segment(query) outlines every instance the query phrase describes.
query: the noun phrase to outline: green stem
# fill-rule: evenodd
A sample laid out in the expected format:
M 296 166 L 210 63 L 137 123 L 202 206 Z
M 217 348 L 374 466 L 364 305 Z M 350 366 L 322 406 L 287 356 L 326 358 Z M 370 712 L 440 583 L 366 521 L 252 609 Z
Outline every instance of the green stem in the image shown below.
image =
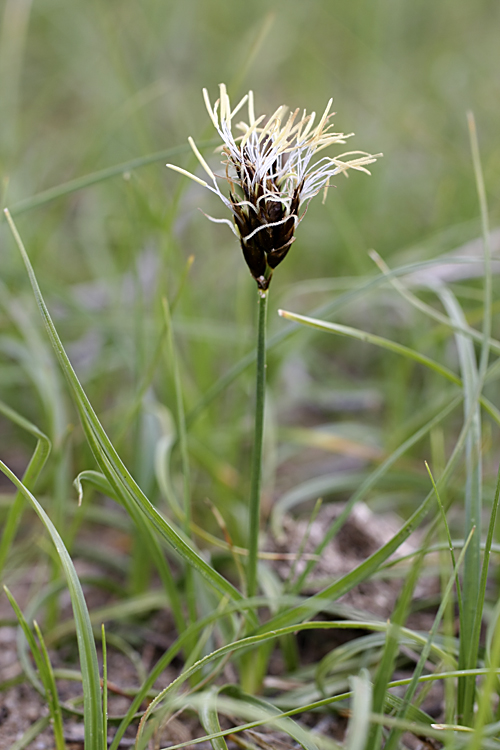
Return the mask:
M 266 365 L 266 326 L 268 290 L 259 292 L 258 314 L 257 351 L 256 384 L 255 422 L 252 462 L 251 487 L 249 509 L 249 552 L 247 574 L 247 594 L 250 598 L 256 594 L 257 582 L 257 569 L 258 543 L 260 519 L 260 506 L 262 463 L 265 393 Z

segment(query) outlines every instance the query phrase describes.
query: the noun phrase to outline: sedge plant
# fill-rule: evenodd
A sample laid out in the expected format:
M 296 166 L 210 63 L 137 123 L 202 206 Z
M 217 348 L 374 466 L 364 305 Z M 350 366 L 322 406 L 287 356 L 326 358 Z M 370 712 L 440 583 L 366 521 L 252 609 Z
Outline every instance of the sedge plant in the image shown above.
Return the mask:
M 249 91 L 233 109 L 225 85 L 220 83 L 220 96 L 212 106 L 207 89 L 202 91 L 209 116 L 222 141 L 220 149 L 225 174 L 219 175 L 212 170 L 190 136 L 189 142 L 210 183 L 173 164 L 167 166 L 189 177 L 218 196 L 232 215 L 232 220 L 207 216 L 211 221 L 228 224 L 239 241 L 245 261 L 257 286 L 258 320 L 257 331 L 254 435 L 249 503 L 249 547 L 246 582 L 248 597 L 255 596 L 258 588 L 257 571 L 265 397 L 266 349 L 266 317 L 270 282 L 275 269 L 285 258 L 295 240 L 295 230 L 304 216 L 311 199 L 322 191 L 325 200 L 332 176 L 352 169 L 368 173 L 367 166 L 375 161 L 377 156 L 359 151 L 348 151 L 334 157 L 326 156 L 314 161 L 318 153 L 336 144 L 344 144 L 352 135 L 332 131 L 332 98 L 316 125 L 316 114 L 297 109 L 287 115 L 287 108 L 282 105 L 269 117 L 255 115 L 253 92 Z M 236 122 L 236 116 L 246 104 L 248 112 L 247 120 Z
M 478 450 L 481 433 L 474 429 L 475 411 L 482 407 L 497 428 L 500 414 L 482 390 L 497 377 L 498 367 L 488 362 L 488 352 L 498 355 L 500 343 L 491 337 L 491 300 L 485 302 L 483 334 L 476 330 L 446 289 L 438 291 L 447 315 L 413 297 L 396 279 L 425 268 L 425 262 L 399 267 L 363 282 L 307 316 L 281 312 L 290 321 L 280 340 L 305 325 L 319 336 L 336 335 L 379 348 L 387 356 L 414 364 L 443 384 L 443 399 L 430 404 L 376 469 L 345 481 L 342 489 L 353 492 L 342 515 L 324 530 L 324 537 L 303 572 L 270 607 L 270 595 L 258 596 L 258 545 L 265 381 L 266 332 L 266 310 L 272 273 L 288 254 L 309 201 L 328 186 L 333 175 L 353 168 L 362 171 L 376 157 L 361 153 L 313 159 L 323 149 L 347 138 L 331 131 L 329 107 L 316 126 L 314 116 L 296 112 L 287 117 L 282 107 L 270 118 L 255 118 L 251 93 L 233 111 L 223 86 L 215 107 L 205 95 L 210 117 L 222 139 L 223 177 L 213 172 L 191 139 L 191 145 L 210 181 L 192 178 L 217 194 L 232 214 L 232 226 L 257 287 L 258 321 L 256 416 L 249 508 L 249 548 L 242 594 L 193 548 L 189 534 L 197 531 L 186 521 L 182 529 L 161 514 L 135 481 L 103 427 L 71 365 L 48 310 L 23 243 L 9 213 L 5 214 L 26 266 L 33 291 L 99 470 L 80 472 L 76 483 L 81 494 L 83 483 L 117 501 L 137 528 L 156 565 L 164 590 L 88 612 L 79 579 L 62 538 L 31 492 L 50 449 L 46 435 L 1 403 L 1 413 L 37 439 L 37 447 L 22 482 L 2 466 L 17 490 L 8 514 L 7 534 L 0 548 L 2 563 L 9 552 L 20 517 L 21 501 L 30 503 L 48 531 L 67 579 L 75 616 L 61 628 L 45 627 L 31 636 L 31 616 L 25 615 L 25 653 L 31 643 L 59 746 L 64 745 L 61 716 L 68 712 L 80 717 L 80 706 L 62 701 L 53 683 L 65 676 L 52 666 L 43 648 L 75 629 L 78 637 L 84 703 L 86 746 L 100 750 L 107 743 L 107 725 L 117 725 L 110 747 L 117 750 L 126 729 L 141 716 L 136 745 L 144 748 L 156 726 L 179 710 L 196 711 L 205 734 L 195 742 L 211 740 L 213 750 L 226 750 L 225 737 L 267 725 L 279 728 L 306 750 L 339 746 L 325 733 L 318 734 L 291 718 L 306 712 L 330 712 L 337 704 L 344 713 L 349 700 L 351 713 L 345 747 L 349 750 L 371 750 L 381 746 L 404 747 L 402 732 L 439 740 L 451 748 L 498 747 L 495 708 L 499 663 L 498 608 L 491 617 L 485 657 L 479 643 L 490 553 L 495 552 L 494 529 L 499 493 L 497 486 L 486 542 L 469 527 L 449 570 L 443 572 L 442 601 L 429 634 L 405 625 L 405 613 L 422 560 L 436 548 L 424 546 L 414 552 L 415 564 L 403 584 L 401 603 L 389 621 L 335 610 L 338 597 L 395 564 L 390 558 L 435 505 L 456 471 L 472 437 L 471 449 Z M 305 595 L 305 580 L 353 506 L 377 485 L 384 487 L 394 463 L 435 430 L 464 402 L 464 426 L 450 455 L 430 483 L 419 481 L 418 492 L 426 491 L 397 533 L 358 566 L 312 595 Z M 324 319 L 389 282 L 438 322 L 447 335 L 457 334 L 465 365 L 475 358 L 471 341 L 480 341 L 484 353 L 476 372 L 464 365 L 458 373 L 413 346 Z M 127 622 L 132 612 L 141 614 L 170 605 L 179 636 L 130 692 L 130 706 L 124 715 L 108 717 L 108 682 L 106 648 L 113 648 L 112 627 L 103 643 L 103 671 L 101 684 L 95 640 L 101 621 Z M 334 649 L 318 664 L 313 680 L 307 668 L 266 700 L 249 695 L 236 686 L 213 684 L 234 654 L 241 667 L 241 684 L 247 691 L 258 687 L 257 653 L 267 655 L 270 646 L 299 632 L 358 631 L 368 633 Z M 176 550 L 180 561 L 195 572 L 219 600 L 212 612 L 185 619 L 175 581 L 161 545 Z M 467 595 L 468 579 L 477 581 L 477 612 L 465 616 L 463 647 L 455 638 L 441 639 L 438 629 L 462 565 L 475 565 L 463 578 L 462 595 Z M 447 724 L 434 724 L 421 701 L 420 686 L 447 682 L 451 688 L 457 679 L 460 693 L 456 707 L 447 703 Z M 414 675 L 394 680 L 395 661 L 405 655 L 403 651 L 420 653 Z M 184 670 L 162 690 L 156 684 L 174 657 L 184 653 Z M 202 406 L 252 361 L 253 353 L 240 361 L 200 402 Z M 190 425 L 197 407 L 184 418 L 180 378 L 175 370 L 180 425 Z M 313 498 L 335 492 L 332 478 L 322 477 L 322 490 L 313 489 Z M 237 718 L 239 725 L 222 730 L 219 714 Z M 294 486 L 295 504 L 307 498 L 310 487 Z M 271 619 L 259 622 L 254 611 L 260 606 L 271 609 Z M 234 123 L 235 114 L 248 104 L 248 123 Z M 479 466 L 471 460 L 464 469 L 473 479 Z M 212 630 L 217 624 L 225 639 L 211 642 Z M 169 308 L 164 305 L 164 328 L 171 334 Z M 323 611 L 334 619 L 308 621 Z M 34 731 L 31 727 L 21 746 L 29 746 Z M 470 552 L 485 553 L 482 567 Z M 175 359 L 175 341 L 169 340 L 170 357 Z M 24 616 L 15 610 L 22 630 Z M 404 697 L 391 691 L 406 688 Z M 185 489 L 186 512 L 190 493 Z
M 189 177 L 217 195 L 232 215 L 232 220 L 207 216 L 212 221 L 227 224 L 239 241 L 245 261 L 257 286 L 258 321 L 257 328 L 254 431 L 248 511 L 248 555 L 246 581 L 246 595 L 251 598 L 258 594 L 258 543 L 259 539 L 266 376 L 266 323 L 269 289 L 274 270 L 285 258 L 295 240 L 295 230 L 305 214 L 310 200 L 322 191 L 325 200 L 332 177 L 352 169 L 368 173 L 367 167 L 378 157 L 361 151 L 348 151 L 334 157 L 326 156 L 316 159 L 317 154 L 333 145 L 344 144 L 351 135 L 333 131 L 332 98 L 317 123 L 315 112 L 309 113 L 296 109 L 287 114 L 287 107 L 281 106 L 269 117 L 255 115 L 253 92 L 249 92 L 232 108 L 225 84 L 221 84 L 219 97 L 213 105 L 207 90 L 202 90 L 208 114 L 222 141 L 220 149 L 224 173 L 220 176 L 212 170 L 191 137 L 189 142 L 210 183 L 173 164 L 167 166 Z M 248 681 L 248 671 L 243 669 L 244 684 L 253 692 L 260 682 L 257 669 L 249 672 L 254 676 Z M 237 122 L 236 117 L 247 104 L 247 120 Z M 263 654 L 261 668 L 267 659 Z

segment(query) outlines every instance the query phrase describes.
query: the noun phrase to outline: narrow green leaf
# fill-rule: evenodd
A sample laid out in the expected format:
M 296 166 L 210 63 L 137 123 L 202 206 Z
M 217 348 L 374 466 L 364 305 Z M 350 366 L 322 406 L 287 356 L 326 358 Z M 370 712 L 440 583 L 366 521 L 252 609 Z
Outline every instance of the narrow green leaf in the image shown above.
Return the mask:
M 92 750 L 105 750 L 103 736 L 101 695 L 97 654 L 89 615 L 81 585 L 69 554 L 57 530 L 39 503 L 32 494 L 6 465 L 0 461 L 0 469 L 16 487 L 20 490 L 37 514 L 47 530 L 55 547 L 67 580 L 75 620 L 82 678 L 85 711 L 84 726 L 86 746 Z
M 64 739 L 64 733 L 62 715 L 53 669 L 43 637 L 37 622 L 34 620 L 34 627 L 37 634 L 40 645 L 40 653 L 43 661 L 44 681 L 46 685 L 46 695 L 48 702 L 49 710 L 51 714 L 54 736 L 57 750 L 66 750 L 66 745 Z
M 350 681 L 352 689 L 351 710 L 351 714 L 348 725 L 346 743 L 346 750 L 364 750 L 370 727 L 370 715 L 372 708 L 372 685 L 370 681 L 368 671 L 362 670 L 359 676 L 353 676 Z
M 102 703 L 103 723 L 103 735 L 106 741 L 107 746 L 107 735 L 108 713 L 108 682 L 107 659 L 107 647 L 105 627 L 104 623 L 102 623 L 101 628 L 102 656 L 103 660 L 102 679 L 102 691 L 103 699 Z
M 281 712 L 270 702 L 257 697 L 249 695 L 244 692 L 237 686 L 228 686 L 223 689 L 224 694 L 228 695 L 247 705 L 258 709 L 262 709 L 277 728 L 288 735 L 305 750 L 318 750 L 318 747 L 312 738 L 311 733 L 307 731 L 295 721 L 288 717 L 278 718 Z
M 80 416 L 86 436 L 97 462 L 116 493 L 128 507 L 132 502 L 138 509 L 155 527 L 164 539 L 219 592 L 229 596 L 231 600 L 242 601 L 243 597 L 234 586 L 203 560 L 192 548 L 172 527 L 147 498 L 123 464 L 94 411 L 77 377 L 56 330 L 38 284 L 34 271 L 20 236 L 8 210 L 4 209 L 8 223 L 24 262 L 35 297 L 55 352 L 65 375 Z M 248 613 L 249 618 L 256 623 L 255 613 Z
M 32 744 L 39 734 L 44 731 L 50 722 L 50 715 L 39 719 L 32 724 L 21 737 L 10 746 L 9 750 L 24 750 L 27 748 L 32 747 Z
M 221 730 L 217 709 L 216 701 L 220 688 L 213 687 L 210 692 L 210 699 L 203 703 L 198 712 L 199 718 L 202 725 L 207 734 L 213 735 L 217 735 Z M 212 746 L 213 750 L 228 750 L 224 737 L 220 736 L 216 736 L 210 741 Z
M 473 528 L 477 529 L 466 555 L 464 566 L 462 596 L 463 601 L 462 618 L 460 626 L 461 652 L 459 666 L 465 669 L 477 666 L 478 644 L 474 642 L 474 625 L 477 613 L 481 568 L 480 552 L 482 509 L 482 475 L 481 420 L 479 405 L 482 382 L 478 372 L 475 351 L 472 342 L 460 333 L 455 335 L 463 381 L 464 397 L 464 418 L 467 429 L 465 452 L 465 527 L 464 536 L 468 536 Z M 471 725 L 473 713 L 475 681 L 468 679 L 459 681 L 458 688 L 458 716 L 464 724 Z M 463 326 L 465 317 L 457 300 L 450 290 L 443 288 L 438 290 L 439 296 L 451 319 Z
M 155 564 L 163 584 L 171 606 L 176 626 L 179 633 L 185 630 L 186 625 L 179 593 L 168 563 L 164 555 L 157 538 L 150 525 L 134 504 L 129 501 L 128 495 L 122 495 L 116 491 L 105 476 L 99 472 L 87 470 L 80 473 L 73 482 L 78 492 L 80 503 L 83 497 L 83 482 L 86 482 L 104 494 L 120 503 L 132 518 Z
M 30 677 L 32 683 L 41 694 L 46 694 L 46 686 L 42 678 L 45 676 L 42 656 L 38 645 L 30 627 L 12 594 L 8 588 L 4 586 L 4 590 L 14 611 L 20 626 L 33 657 L 41 681 L 36 678 Z
M 175 156 L 185 153 L 192 153 L 188 144 L 177 146 L 130 160 L 71 180 L 43 191 L 31 197 L 23 199 L 11 207 L 10 212 L 13 216 L 29 211 L 77 191 L 117 176 L 122 176 L 134 170 L 153 163 L 162 162 Z M 198 143 L 199 148 L 209 147 L 217 145 L 217 141 L 213 140 Z
M 434 371 L 456 385 L 463 386 L 462 380 L 448 368 L 415 350 L 393 341 L 358 329 L 286 311 L 278 310 L 281 316 L 292 321 L 326 332 L 349 337 L 384 348 L 414 361 Z M 479 401 L 488 413 L 500 424 L 500 411 L 490 402 L 479 394 Z M 463 333 L 459 334 L 468 345 L 472 348 L 472 341 Z M 457 326 L 460 331 L 465 330 L 462 318 Z
M 32 490 L 46 462 L 51 450 L 51 443 L 48 437 L 33 424 L 0 400 L 0 413 L 36 438 L 37 442 L 34 452 L 24 473 L 22 481 L 25 486 Z M 6 520 L 0 541 L 0 577 L 11 546 L 21 519 L 24 503 L 23 494 L 18 490 L 15 495 Z
M 404 697 L 402 705 L 398 713 L 398 720 L 406 720 L 408 709 L 414 696 L 419 683 L 419 679 L 425 666 L 427 660 L 431 651 L 433 641 L 437 634 L 440 623 L 444 613 L 455 582 L 458 570 L 465 558 L 469 544 L 474 533 L 474 529 L 472 529 L 463 548 L 457 561 L 457 565 L 450 576 L 448 582 L 442 595 L 442 599 L 423 648 Z M 396 750 L 401 733 L 401 729 L 395 725 L 388 738 L 385 747 L 389 750 Z
M 363 280 L 359 286 L 340 295 L 332 301 L 313 310 L 309 316 L 313 318 L 322 317 L 327 318 L 337 313 L 345 307 L 382 286 L 388 281 L 438 265 L 443 261 L 439 258 L 408 264 L 395 269 L 389 269 L 381 275 Z M 210 403 L 216 398 L 250 366 L 255 362 L 256 354 L 253 349 L 239 361 L 214 384 L 187 415 L 186 419 L 188 425 L 195 421 Z M 297 333 L 300 327 L 296 322 L 279 331 L 269 338 L 267 345 L 268 351 Z M 456 326 L 443 316 L 445 323 L 454 330 L 458 330 L 474 340 L 482 341 L 482 335 L 470 327 L 462 328 Z M 484 398 L 483 404 L 491 410 L 496 422 L 500 425 L 500 413 Z M 489 343 L 492 351 L 500 354 L 500 342 L 491 339 Z M 455 263 L 469 264 L 469 259 L 456 258 Z

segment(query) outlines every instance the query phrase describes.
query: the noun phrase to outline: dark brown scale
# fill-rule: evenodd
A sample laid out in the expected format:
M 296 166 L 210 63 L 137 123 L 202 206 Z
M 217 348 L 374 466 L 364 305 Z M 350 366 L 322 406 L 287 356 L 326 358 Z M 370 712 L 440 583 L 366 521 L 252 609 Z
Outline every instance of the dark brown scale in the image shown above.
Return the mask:
M 261 199 L 265 195 L 281 196 L 275 177 L 265 177 L 265 188 L 262 182 L 254 183 L 255 167 L 248 158 L 248 152 L 244 148 L 243 153 L 244 163 L 233 163 L 238 177 L 237 183 L 241 188 L 245 200 L 254 205 L 255 211 L 246 205 L 241 206 L 238 196 L 231 191 L 230 196 L 234 214 L 234 220 L 240 236 L 240 242 L 245 260 L 260 289 L 267 289 L 274 269 L 285 257 L 295 239 L 294 234 L 297 221 L 302 184 L 296 187 L 291 204 L 288 218 L 277 226 L 268 226 L 284 219 L 287 212 L 281 200 Z M 272 145 L 268 137 L 262 144 L 262 153 Z M 276 161 L 271 167 L 271 174 L 276 174 L 278 166 Z M 260 229 L 249 240 L 244 239 L 257 229 Z

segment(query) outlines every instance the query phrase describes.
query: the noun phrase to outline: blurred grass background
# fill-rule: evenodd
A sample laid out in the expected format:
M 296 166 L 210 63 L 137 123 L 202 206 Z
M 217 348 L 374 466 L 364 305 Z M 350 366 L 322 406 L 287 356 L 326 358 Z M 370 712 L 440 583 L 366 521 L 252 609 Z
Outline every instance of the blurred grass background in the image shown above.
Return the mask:
M 215 99 L 218 82 L 226 81 L 235 100 L 250 88 L 255 92 L 257 111 L 272 113 L 278 104 L 322 110 L 330 96 L 334 97 L 335 127 L 356 134 L 349 147 L 384 153 L 370 177 L 339 178 L 324 207 L 318 199 L 299 232 L 286 264 L 274 275 L 270 310 L 271 333 L 284 326 L 274 313 L 279 305 L 304 311 L 353 285 L 353 278 L 374 272 L 367 250 L 373 248 L 393 264 L 435 256 L 479 235 L 479 211 L 473 177 L 465 113 L 471 108 L 476 114 L 493 226 L 498 218 L 498 6 L 494 1 L 354 0 L 350 4 L 325 0 L 186 1 L 6 0 L 1 7 L 0 94 L 2 103 L 0 139 L 3 203 L 16 213 L 16 205 L 41 191 L 88 173 L 185 143 L 189 134 L 198 141 L 213 137 L 200 92 L 205 85 Z M 172 301 L 182 287 L 175 313 L 183 390 L 188 412 L 210 385 L 253 346 L 254 288 L 236 242 L 226 227 L 211 224 L 196 209 L 199 207 L 220 217 L 222 207 L 200 188 L 164 168 L 165 158 L 17 215 L 16 220 L 70 355 L 96 407 L 145 490 L 155 495 L 153 449 L 161 431 L 158 402 L 174 410 L 171 369 L 161 354 L 162 296 Z M 376 405 L 359 419 L 362 429 L 376 429 L 376 441 L 384 450 L 393 447 L 413 428 L 421 407 L 439 397 L 439 382 L 409 364 L 349 342 L 319 339 L 314 349 L 308 346 L 312 334 L 304 333 L 270 359 L 269 382 L 280 385 L 269 401 L 269 442 L 277 438 L 271 427 L 288 417 L 287 392 L 324 405 L 325 394 L 355 391 Z M 1 396 L 47 430 L 61 450 L 68 444 L 68 426 L 77 423 L 70 412 L 28 289 L 21 261 L 1 227 L 3 285 Z M 197 501 L 216 492 L 221 500 L 245 499 L 252 374 L 246 374 L 210 407 L 191 433 L 196 479 L 192 482 Z M 437 358 L 450 353 L 446 343 L 391 292 L 355 300 L 341 320 L 390 335 Z M 86 450 L 67 453 L 67 477 L 92 461 Z M 461 288 L 472 313 L 482 298 L 475 281 Z M 3 426 L 5 449 L 16 464 L 16 443 L 10 426 Z M 172 160 L 186 167 L 194 165 L 188 148 Z M 78 447 L 83 440 L 79 428 L 70 427 L 70 442 Z M 276 469 L 276 453 L 268 449 L 269 479 Z M 187 282 L 182 282 L 190 255 L 194 260 Z M 336 410 L 337 421 L 345 416 L 344 404 Z M 237 516 L 239 504 L 227 506 Z
M 432 258 L 480 237 L 480 217 L 465 112 L 472 110 L 476 118 L 492 228 L 498 224 L 500 149 L 498 134 L 500 6 L 496 0 L 413 0 L 274 0 L 202 0 L 4 0 L 0 5 L 0 161 L 2 202 L 14 215 L 62 340 L 91 401 L 120 455 L 148 497 L 171 519 L 184 493 L 192 500 L 194 521 L 223 540 L 226 531 L 204 501 L 214 501 L 235 544 L 246 545 L 249 462 L 252 437 L 253 373 L 249 367 L 191 422 L 189 416 L 208 390 L 254 347 L 255 287 L 234 237 L 226 227 L 209 223 L 197 209 L 223 217 L 223 206 L 198 185 L 165 168 L 165 161 L 196 169 L 186 138 L 191 134 L 199 144 L 214 137 L 200 91 L 206 86 L 214 101 L 220 81 L 227 84 L 233 102 L 252 88 L 258 112 L 272 113 L 280 103 L 321 112 L 333 96 L 337 130 L 356 133 L 348 148 L 383 154 L 369 177 L 354 173 L 330 190 L 325 206 L 314 200 L 289 255 L 272 280 L 269 316 L 270 337 L 286 329 L 277 308 L 307 313 L 321 304 L 338 304 L 332 319 L 392 339 L 460 372 L 452 330 L 425 317 L 385 283 L 343 299 L 378 272 L 367 252 L 373 248 L 393 267 Z M 269 352 L 265 448 L 264 515 L 276 500 L 284 508 L 308 500 L 355 497 L 364 480 L 454 397 L 457 387 L 409 360 L 356 341 L 301 329 Z M 155 565 L 138 531 L 118 506 L 89 493 L 77 509 L 73 477 L 95 464 L 47 338 L 19 255 L 3 221 L 0 227 L 0 398 L 50 436 L 54 449 L 35 490 L 75 560 L 95 563 L 100 573 L 91 583 L 99 607 L 111 590 L 122 602 L 149 589 Z M 373 511 L 391 509 L 408 518 L 431 488 L 422 459 L 430 459 L 437 478 L 442 473 L 463 423 L 459 408 L 402 456 L 364 496 Z M 44 561 L 56 593 L 61 573 L 36 523 L 25 523 L 10 554 L 4 579 L 14 584 L 34 561 Z M 33 438 L 11 420 L 0 417 L 0 456 L 20 476 L 33 450 Z M 459 465 L 444 490 L 452 533 L 464 538 L 462 511 L 465 485 L 477 467 Z M 472 276 L 450 285 L 463 307 L 468 323 L 480 330 L 483 317 L 483 279 Z M 474 446 L 483 448 L 485 514 L 489 514 L 497 440 L 488 416 Z M 183 406 L 188 416 L 189 473 L 175 442 L 181 422 L 175 388 L 175 356 L 178 365 Z M 139 168 L 123 167 L 77 191 L 72 180 L 139 158 L 151 162 Z M 239 573 L 228 552 L 207 551 L 211 564 L 237 582 Z M 212 612 L 216 601 L 197 579 L 197 616 Z M 60 611 L 48 584 L 44 632 L 57 625 Z M 13 506 L 12 486 L 1 477 L 0 514 L 2 522 Z M 270 565 L 262 587 L 272 602 L 283 586 Z M 173 346 L 168 347 L 163 302 L 166 296 L 172 311 Z M 180 592 L 191 585 L 177 559 L 173 570 Z M 498 374 L 490 372 L 485 394 L 496 402 Z M 494 277 L 493 336 L 498 338 L 497 284 Z M 430 289 L 418 291 L 423 300 L 443 310 Z M 125 606 L 124 633 L 136 644 L 135 622 L 129 627 Z M 498 614 L 491 615 L 495 591 L 484 612 L 494 625 Z M 451 604 L 446 632 L 455 632 Z M 206 147 L 204 154 L 213 166 L 219 159 Z M 43 192 L 60 185 L 57 197 Z M 173 147 L 175 155 L 153 157 Z

